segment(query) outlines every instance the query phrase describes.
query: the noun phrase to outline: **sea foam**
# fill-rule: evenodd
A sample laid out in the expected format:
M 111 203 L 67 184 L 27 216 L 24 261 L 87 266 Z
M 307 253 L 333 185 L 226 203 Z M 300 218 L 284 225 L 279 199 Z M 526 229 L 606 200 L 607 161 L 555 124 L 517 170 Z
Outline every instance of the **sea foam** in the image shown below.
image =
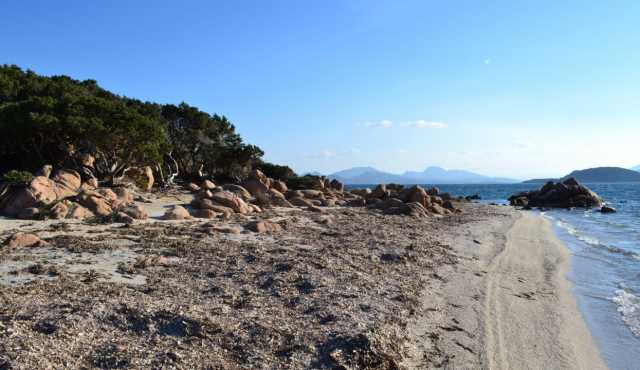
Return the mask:
M 621 314 L 623 322 L 630 328 L 634 335 L 640 336 L 640 298 L 630 293 L 623 289 L 618 289 L 615 296 L 610 299 L 618 305 L 617 311 Z

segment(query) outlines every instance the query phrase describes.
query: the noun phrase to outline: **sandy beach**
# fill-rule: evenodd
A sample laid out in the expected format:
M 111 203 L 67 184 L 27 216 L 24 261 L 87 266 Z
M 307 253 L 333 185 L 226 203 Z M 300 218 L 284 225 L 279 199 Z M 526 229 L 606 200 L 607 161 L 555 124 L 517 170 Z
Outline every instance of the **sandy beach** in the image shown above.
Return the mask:
M 203 221 L 161 222 L 151 221 L 132 226 L 18 221 L 2 220 L 2 238 L 17 230 L 34 232 L 52 244 L 41 251 L 0 251 L 0 302 L 4 308 L 0 321 L 0 359 L 16 369 L 55 366 L 101 368 L 117 367 L 220 368 L 274 368 L 423 369 L 436 368 L 463 369 L 606 369 L 571 295 L 571 286 L 564 276 L 569 266 L 569 252 L 555 237 L 548 221 L 534 213 L 522 213 L 511 208 L 466 203 L 460 215 L 439 219 L 420 219 L 383 215 L 364 209 L 337 207 L 322 215 L 276 209 L 258 216 L 281 223 L 285 231 L 275 235 L 211 234 L 202 230 Z M 237 216 L 226 223 L 240 227 L 250 219 Z M 159 254 L 169 259 L 162 264 L 153 264 Z
M 414 321 L 412 328 L 418 336 L 429 331 L 424 328 L 441 328 L 435 349 L 445 354 L 443 364 L 415 361 L 406 363 L 413 368 L 439 367 L 455 369 L 485 368 L 492 369 L 607 369 L 579 310 L 571 290 L 571 284 L 565 277 L 570 261 L 569 251 L 556 237 L 549 221 L 538 214 L 495 208 L 496 213 L 488 217 L 484 215 L 465 225 L 464 231 L 451 237 L 450 242 L 461 256 L 460 263 L 443 275 L 442 296 L 426 291 L 422 299 L 439 307 Z M 422 348 L 423 359 L 435 348 Z

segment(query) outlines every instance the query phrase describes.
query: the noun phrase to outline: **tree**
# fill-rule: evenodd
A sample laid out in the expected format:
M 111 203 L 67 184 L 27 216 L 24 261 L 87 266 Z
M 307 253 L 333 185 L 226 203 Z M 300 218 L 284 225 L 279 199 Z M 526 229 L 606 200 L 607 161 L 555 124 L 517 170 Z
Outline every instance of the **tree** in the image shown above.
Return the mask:
M 162 107 L 162 115 L 166 121 L 168 135 L 172 149 L 171 155 L 175 160 L 183 177 L 188 178 L 207 176 L 216 177 L 222 180 L 229 180 L 241 178 L 248 173 L 254 161 L 260 158 L 264 153 L 258 147 L 245 144 L 236 132 L 234 127 L 226 117 L 217 115 L 210 115 L 184 103 L 178 106 L 172 105 L 166 105 Z
M 96 176 L 109 180 L 120 175 L 130 166 L 148 165 L 156 167 L 161 181 L 177 175 L 187 178 L 210 176 L 222 179 L 238 179 L 243 178 L 264 153 L 258 147 L 244 143 L 229 120 L 225 116 L 211 115 L 185 103 L 178 105 L 162 105 L 119 96 L 101 88 L 95 80 L 78 81 L 66 76 L 44 77 L 18 67 L 5 65 L 0 67 L 0 174 L 11 169 L 34 171 L 43 165 L 73 166 L 79 152 L 96 156 Z
M 262 161 L 258 161 L 254 167 L 258 169 L 264 173 L 268 177 L 272 178 L 286 182 L 290 179 L 298 176 L 290 167 L 283 165 L 279 165 L 267 162 Z

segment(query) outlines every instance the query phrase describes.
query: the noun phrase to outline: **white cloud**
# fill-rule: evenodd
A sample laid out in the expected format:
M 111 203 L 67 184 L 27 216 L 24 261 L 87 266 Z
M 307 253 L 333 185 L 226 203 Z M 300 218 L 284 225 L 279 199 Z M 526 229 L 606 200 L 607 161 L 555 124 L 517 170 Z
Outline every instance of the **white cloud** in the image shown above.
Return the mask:
M 327 158 L 336 156 L 336 153 L 333 151 L 326 149 L 321 151 L 320 156 L 323 157 Z
M 443 129 L 448 127 L 448 125 L 444 123 L 440 122 L 429 121 L 423 120 L 418 120 L 414 121 L 411 121 L 405 122 L 401 125 L 404 127 L 423 128 L 438 129 Z
M 318 152 L 305 155 L 305 157 L 310 158 L 325 158 L 325 159 L 337 157 L 356 156 L 360 154 L 361 150 L 357 148 L 348 148 L 350 149 L 342 150 L 338 151 L 330 149 L 324 149 Z
M 389 128 L 393 127 L 393 122 L 389 120 L 381 120 L 383 121 L 375 122 L 367 122 L 363 125 L 365 125 L 365 127 L 374 128 Z

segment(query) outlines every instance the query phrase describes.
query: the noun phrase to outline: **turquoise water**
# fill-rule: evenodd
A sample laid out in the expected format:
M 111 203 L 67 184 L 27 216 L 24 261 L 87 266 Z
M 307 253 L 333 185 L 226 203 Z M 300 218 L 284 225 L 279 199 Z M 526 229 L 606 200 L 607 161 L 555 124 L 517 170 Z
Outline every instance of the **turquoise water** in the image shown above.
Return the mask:
M 568 277 L 574 284 L 574 291 L 582 313 L 598 344 L 603 357 L 611 369 L 640 369 L 640 183 L 612 184 L 586 184 L 619 212 L 614 214 L 602 214 L 594 210 L 555 210 L 538 212 L 552 221 L 558 236 L 572 252 L 571 270 Z M 517 192 L 539 188 L 541 184 L 509 184 L 505 185 L 437 185 L 441 191 L 450 193 L 455 196 L 479 194 L 484 202 L 506 203 L 509 196 Z

